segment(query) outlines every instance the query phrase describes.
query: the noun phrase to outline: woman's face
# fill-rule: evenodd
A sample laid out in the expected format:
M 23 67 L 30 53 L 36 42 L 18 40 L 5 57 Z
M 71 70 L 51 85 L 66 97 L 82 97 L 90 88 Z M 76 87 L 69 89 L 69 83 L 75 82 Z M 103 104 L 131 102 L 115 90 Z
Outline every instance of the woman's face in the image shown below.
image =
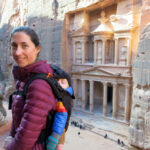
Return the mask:
M 14 34 L 11 39 L 11 47 L 12 55 L 14 59 L 18 65 L 20 67 L 24 67 L 33 63 L 36 61 L 38 53 L 40 52 L 40 46 L 36 47 L 35 45 L 31 40 L 30 36 L 26 34 L 26 33 L 22 31 L 23 32 L 18 32 L 14 33 Z

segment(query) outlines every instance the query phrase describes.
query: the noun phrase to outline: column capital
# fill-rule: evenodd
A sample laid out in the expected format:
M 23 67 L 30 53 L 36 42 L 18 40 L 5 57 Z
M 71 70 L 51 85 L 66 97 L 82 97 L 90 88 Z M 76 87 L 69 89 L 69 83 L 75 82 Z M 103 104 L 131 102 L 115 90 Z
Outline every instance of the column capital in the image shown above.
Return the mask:
M 82 41 L 83 42 L 87 42 L 88 40 L 84 38 Z
M 109 82 L 105 81 L 101 83 L 103 83 L 103 85 L 107 85 L 108 83 Z
M 82 43 L 85 43 L 89 40 L 86 39 L 81 40 Z
M 114 86 L 119 84 L 116 82 L 112 82 L 112 83 Z
M 125 84 L 123 85 L 127 88 L 131 87 L 131 84 Z
M 105 42 L 109 39 L 105 38 L 100 40 L 104 41 L 102 42 Z
M 119 40 L 119 37 L 115 37 L 114 40 Z
M 81 79 L 79 80 L 84 81 L 86 80 L 81 78 Z

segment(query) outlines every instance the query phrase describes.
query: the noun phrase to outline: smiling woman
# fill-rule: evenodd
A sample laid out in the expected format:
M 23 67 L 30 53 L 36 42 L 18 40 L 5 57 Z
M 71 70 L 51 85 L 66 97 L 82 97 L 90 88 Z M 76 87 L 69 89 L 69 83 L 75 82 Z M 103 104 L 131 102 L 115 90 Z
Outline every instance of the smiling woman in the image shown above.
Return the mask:
M 21 26 L 19 31 L 19 28 L 18 30 L 14 30 L 11 35 L 11 45 L 12 55 L 14 59 L 18 65 L 20 67 L 24 67 L 33 63 L 37 60 L 38 53 L 40 52 L 40 47 L 39 42 L 34 42 L 38 40 L 38 38 L 35 34 L 33 37 L 35 38 L 32 38 L 32 36 L 28 35 L 29 34 L 23 31 L 21 31 Z
M 34 30 L 30 28 L 25 26 L 20 27 L 16 28 L 12 31 L 11 36 L 11 52 L 14 59 L 17 65 L 13 67 L 13 72 L 14 78 L 16 85 L 16 89 L 18 93 L 12 95 L 12 99 L 13 103 L 12 104 L 12 124 L 10 132 L 9 140 L 5 144 L 5 148 L 8 150 L 45 150 L 44 142 L 40 143 L 38 139 L 41 132 L 46 126 L 46 121 L 49 111 L 54 110 L 56 105 L 57 100 L 55 98 L 51 88 L 48 83 L 41 79 L 36 79 L 29 85 L 25 100 L 19 93 L 23 92 L 25 86 L 27 82 L 32 76 L 34 74 L 40 73 L 47 74 L 53 74 L 52 70 L 51 65 L 44 60 L 39 60 L 38 55 L 40 51 L 40 45 L 38 37 Z
M 13 30 L 11 34 L 11 49 L 12 55 L 14 59 L 18 66 L 14 66 L 13 71 L 14 79 L 16 83 L 16 91 L 11 95 L 10 99 L 12 102 L 12 106 L 10 102 L 9 108 L 12 108 L 12 117 L 13 117 L 11 130 L 10 131 L 10 136 L 6 140 L 4 147 L 8 150 L 62 150 L 65 139 L 65 133 L 68 127 L 69 120 L 71 113 L 71 101 L 70 96 L 73 97 L 73 90 L 70 83 L 70 77 L 64 71 L 53 65 L 53 71 L 50 64 L 43 60 L 38 60 L 38 55 L 40 51 L 40 45 L 38 37 L 34 30 L 30 28 L 25 26 L 21 26 Z M 45 78 L 37 78 L 28 84 L 35 75 L 42 75 L 46 75 L 46 79 L 53 76 L 53 80 L 59 83 L 61 87 L 65 89 L 70 95 L 67 101 L 67 95 L 65 101 L 69 103 L 65 107 L 61 101 L 57 101 L 50 86 L 49 82 L 45 82 Z M 54 79 L 54 74 L 55 76 L 57 71 L 61 78 Z M 47 124 L 47 117 L 52 118 Z M 55 116 L 49 115 L 52 110 Z M 52 124 L 52 128 L 47 126 Z M 56 93 L 57 89 L 55 87 Z M 27 89 L 25 93 L 23 92 Z

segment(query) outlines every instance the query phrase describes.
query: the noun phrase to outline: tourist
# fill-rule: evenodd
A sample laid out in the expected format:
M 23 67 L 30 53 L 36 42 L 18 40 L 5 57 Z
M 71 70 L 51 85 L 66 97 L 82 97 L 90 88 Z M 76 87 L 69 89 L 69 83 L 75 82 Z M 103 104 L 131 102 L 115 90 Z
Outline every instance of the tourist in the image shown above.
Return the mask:
M 10 136 L 6 140 L 5 146 L 7 150 L 44 150 L 45 148 L 44 143 L 39 143 L 38 140 L 41 131 L 45 128 L 47 116 L 50 110 L 55 110 L 57 101 L 53 93 L 51 88 L 48 83 L 41 79 L 36 79 L 29 85 L 25 101 L 20 94 L 13 95 L 12 114 L 12 124 L 10 132 Z M 49 64 L 44 60 L 38 60 L 38 56 L 40 52 L 40 45 L 38 37 L 34 30 L 28 27 L 23 26 L 16 28 L 12 31 L 11 36 L 11 49 L 13 58 L 17 65 L 13 67 L 13 72 L 14 78 L 16 85 L 16 89 L 21 92 L 24 90 L 24 86 L 28 79 L 35 73 L 43 73 L 48 74 L 48 73 L 52 74 L 52 70 Z

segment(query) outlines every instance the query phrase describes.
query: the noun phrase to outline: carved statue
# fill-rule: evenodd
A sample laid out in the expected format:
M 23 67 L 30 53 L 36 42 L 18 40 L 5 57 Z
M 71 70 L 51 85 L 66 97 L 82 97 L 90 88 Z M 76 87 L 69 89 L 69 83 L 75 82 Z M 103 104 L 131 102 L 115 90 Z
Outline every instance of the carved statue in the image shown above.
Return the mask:
M 106 19 L 105 12 L 103 10 L 101 13 L 101 18 L 98 19 L 98 21 L 102 23 L 103 24 L 104 24 L 110 20 L 107 18 Z

